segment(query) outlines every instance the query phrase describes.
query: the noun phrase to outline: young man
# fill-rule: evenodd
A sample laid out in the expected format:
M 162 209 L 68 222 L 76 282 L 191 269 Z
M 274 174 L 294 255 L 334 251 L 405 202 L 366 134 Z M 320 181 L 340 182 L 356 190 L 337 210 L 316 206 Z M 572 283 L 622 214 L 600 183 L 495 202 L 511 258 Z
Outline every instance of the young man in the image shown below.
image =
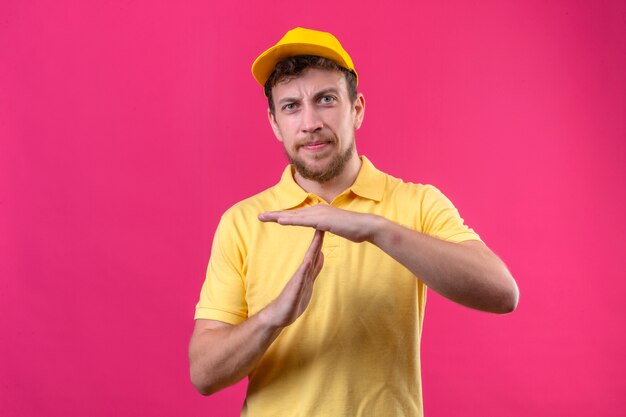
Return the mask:
M 519 290 L 506 267 L 462 220 L 450 201 L 433 186 L 405 183 L 376 169 L 367 158 L 356 153 L 355 134 L 364 119 L 365 97 L 356 91 L 357 77 L 351 58 L 331 34 L 296 27 L 256 59 L 251 72 L 264 88 L 269 101 L 268 119 L 290 162 L 277 185 L 230 208 L 223 216 L 217 230 L 205 280 L 196 310 L 196 323 L 190 344 L 191 380 L 202 394 L 212 393 L 249 376 L 248 390 L 242 416 L 422 416 L 419 349 L 427 286 L 455 302 L 484 311 L 508 313 L 516 308 Z

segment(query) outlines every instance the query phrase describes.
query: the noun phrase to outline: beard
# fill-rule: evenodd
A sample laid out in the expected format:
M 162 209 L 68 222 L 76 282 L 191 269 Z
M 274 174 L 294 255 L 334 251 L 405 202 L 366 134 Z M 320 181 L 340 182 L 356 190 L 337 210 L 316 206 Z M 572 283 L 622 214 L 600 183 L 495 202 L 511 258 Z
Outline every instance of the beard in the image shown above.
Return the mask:
M 329 163 L 326 167 L 319 170 L 312 169 L 301 159 L 294 155 L 292 155 L 284 148 L 285 153 L 290 163 L 303 178 L 320 183 L 324 183 L 336 177 L 342 173 L 347 163 L 353 156 L 355 149 L 355 144 L 353 139 L 348 147 L 344 152 L 334 155 Z M 332 143 L 336 145 L 337 141 L 333 136 Z

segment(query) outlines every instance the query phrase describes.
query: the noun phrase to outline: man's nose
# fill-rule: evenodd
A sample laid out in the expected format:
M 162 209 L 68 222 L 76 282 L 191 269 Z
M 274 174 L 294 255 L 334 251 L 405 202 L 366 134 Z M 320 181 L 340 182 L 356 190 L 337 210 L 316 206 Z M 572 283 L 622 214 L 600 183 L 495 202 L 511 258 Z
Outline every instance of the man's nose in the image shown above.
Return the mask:
M 308 133 L 313 133 L 317 131 L 322 129 L 323 123 L 320 116 L 314 106 L 307 105 L 303 107 L 302 112 L 302 131 Z

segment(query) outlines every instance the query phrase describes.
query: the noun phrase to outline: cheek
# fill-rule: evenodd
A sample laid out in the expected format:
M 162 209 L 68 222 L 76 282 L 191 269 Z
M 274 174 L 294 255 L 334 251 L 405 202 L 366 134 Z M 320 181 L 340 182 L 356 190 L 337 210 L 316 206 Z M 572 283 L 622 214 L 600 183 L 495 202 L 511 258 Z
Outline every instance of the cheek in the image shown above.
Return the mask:
M 289 142 L 289 138 L 292 127 L 290 124 L 291 120 L 282 118 L 277 120 L 273 127 L 276 138 L 281 142 L 285 143 Z
M 341 131 L 344 135 L 353 133 L 354 129 L 355 129 L 353 116 L 352 118 L 351 115 L 345 115 L 347 116 L 340 121 L 340 125 Z
M 281 118 L 279 123 L 277 124 L 278 128 L 283 136 L 292 134 L 297 131 L 297 121 L 295 117 L 285 117 Z

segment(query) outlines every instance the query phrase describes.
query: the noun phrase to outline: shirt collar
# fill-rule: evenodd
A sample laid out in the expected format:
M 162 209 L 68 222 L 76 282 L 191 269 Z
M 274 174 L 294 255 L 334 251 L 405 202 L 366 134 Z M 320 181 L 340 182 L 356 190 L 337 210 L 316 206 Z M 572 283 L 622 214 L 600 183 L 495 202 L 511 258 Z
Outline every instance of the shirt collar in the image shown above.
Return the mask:
M 375 167 L 365 156 L 361 156 L 362 163 L 361 168 L 357 177 L 350 189 L 351 191 L 361 197 L 376 201 L 381 201 L 385 190 L 386 182 L 386 175 Z
M 386 175 L 377 169 L 365 156 L 360 156 L 362 163 L 356 180 L 348 190 L 361 197 L 375 201 L 381 201 L 384 191 L 386 183 Z M 280 209 L 286 210 L 297 206 L 304 202 L 311 194 L 308 193 L 297 184 L 293 177 L 293 170 L 291 165 L 287 165 L 278 184 L 274 188 L 275 193 Z
M 278 205 L 278 210 L 286 210 L 295 207 L 299 205 L 308 198 L 309 194 L 297 184 L 293 176 L 292 167 L 291 165 L 287 165 L 283 172 L 279 183 L 274 186 L 274 191 Z

